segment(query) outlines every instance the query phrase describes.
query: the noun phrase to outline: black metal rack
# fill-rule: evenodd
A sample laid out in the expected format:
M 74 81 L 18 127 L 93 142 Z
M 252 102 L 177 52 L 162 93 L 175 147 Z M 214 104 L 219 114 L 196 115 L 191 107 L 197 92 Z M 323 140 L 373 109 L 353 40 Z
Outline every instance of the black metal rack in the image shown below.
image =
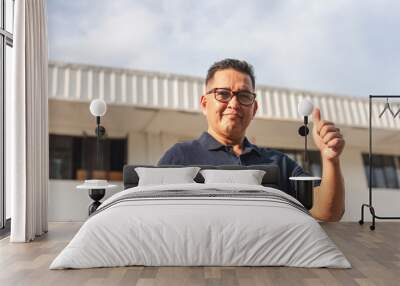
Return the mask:
M 400 219 L 400 217 L 388 217 L 380 216 L 376 215 L 375 210 L 372 204 L 372 172 L 373 168 L 372 151 L 372 99 L 375 98 L 386 98 L 387 100 L 390 98 L 400 98 L 400 95 L 370 95 L 369 98 L 369 203 L 367 204 L 362 204 L 361 209 L 361 220 L 360 218 L 359 223 L 361 226 L 364 222 L 364 207 L 368 207 L 372 216 L 372 225 L 370 225 L 370 230 L 375 230 L 375 219 L 381 219 L 385 220 L 396 219 Z

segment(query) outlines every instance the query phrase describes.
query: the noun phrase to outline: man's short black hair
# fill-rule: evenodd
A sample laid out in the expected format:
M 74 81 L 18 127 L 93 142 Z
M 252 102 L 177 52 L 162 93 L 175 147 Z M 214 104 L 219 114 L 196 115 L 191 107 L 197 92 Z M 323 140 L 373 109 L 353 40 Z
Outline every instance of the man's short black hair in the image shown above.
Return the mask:
M 237 71 L 248 75 L 251 79 L 253 89 L 255 89 L 255 79 L 253 67 L 252 65 L 243 60 L 240 60 L 228 58 L 214 63 L 208 70 L 206 78 L 206 85 L 214 76 L 214 75 L 217 71 L 229 69 L 233 69 Z

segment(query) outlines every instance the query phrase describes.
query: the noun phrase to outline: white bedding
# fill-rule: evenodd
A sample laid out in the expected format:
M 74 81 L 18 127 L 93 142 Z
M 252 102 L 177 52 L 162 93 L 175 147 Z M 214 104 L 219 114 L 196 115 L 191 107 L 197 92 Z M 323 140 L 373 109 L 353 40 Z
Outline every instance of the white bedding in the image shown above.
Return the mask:
M 351 268 L 350 264 L 326 234 L 315 219 L 298 208 L 278 200 L 249 197 L 200 197 L 144 198 L 128 200 L 121 200 L 121 198 L 147 191 L 186 190 L 204 192 L 211 189 L 222 191 L 249 191 L 253 190 L 264 191 L 271 195 L 279 195 L 294 203 L 298 203 L 295 199 L 278 190 L 261 186 L 250 185 L 214 184 L 191 184 L 182 184 L 135 187 L 116 194 L 104 202 L 99 208 L 99 212 L 87 220 L 72 240 L 50 265 L 50 269 L 103 267 L 135 265 L 156 266 L 189 266 L 199 265 L 238 266 L 281 266 Z

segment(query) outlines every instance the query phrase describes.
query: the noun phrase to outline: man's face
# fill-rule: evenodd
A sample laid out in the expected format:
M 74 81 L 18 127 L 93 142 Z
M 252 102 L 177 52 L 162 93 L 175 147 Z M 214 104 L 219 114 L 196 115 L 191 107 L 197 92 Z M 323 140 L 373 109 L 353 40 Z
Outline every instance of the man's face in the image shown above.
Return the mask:
M 226 138 L 238 138 L 244 136 L 246 130 L 252 119 L 253 119 L 257 109 L 257 102 L 247 106 L 247 105 L 240 104 L 236 96 L 233 96 L 229 102 L 225 103 L 219 101 L 215 99 L 215 93 L 202 95 L 200 103 L 203 113 L 207 118 L 208 124 L 208 128 L 220 135 Z M 250 76 L 232 69 L 227 69 L 225 70 L 217 71 L 212 79 L 208 83 L 206 87 L 206 92 L 207 92 L 215 88 L 220 88 L 229 89 L 233 91 L 254 91 Z

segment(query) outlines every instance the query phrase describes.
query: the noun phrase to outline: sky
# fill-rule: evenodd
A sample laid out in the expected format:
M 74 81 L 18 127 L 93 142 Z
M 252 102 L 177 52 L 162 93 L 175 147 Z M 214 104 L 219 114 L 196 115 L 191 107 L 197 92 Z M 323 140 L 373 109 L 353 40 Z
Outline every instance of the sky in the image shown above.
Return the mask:
M 214 62 L 228 57 L 246 60 L 254 66 L 257 84 L 346 95 L 367 97 L 371 94 L 400 94 L 400 0 L 323 0 L 249 0 L 245 1 L 219 0 L 200 1 L 196 0 L 84 0 L 75 1 L 48 0 L 49 55 L 51 60 L 182 74 L 205 77 L 208 67 Z

